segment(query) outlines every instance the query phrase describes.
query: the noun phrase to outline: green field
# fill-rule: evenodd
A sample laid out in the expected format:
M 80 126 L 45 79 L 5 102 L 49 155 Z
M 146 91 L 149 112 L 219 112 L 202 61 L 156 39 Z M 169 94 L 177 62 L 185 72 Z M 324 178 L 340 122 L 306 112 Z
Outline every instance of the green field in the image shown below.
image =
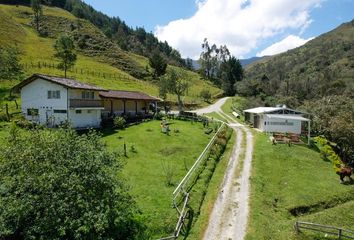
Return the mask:
M 309 148 L 305 145 L 293 145 L 290 147 L 284 144 L 280 144 L 272 146 L 266 135 L 258 133 L 255 136 L 255 144 L 251 182 L 251 200 L 250 204 L 251 208 L 248 232 L 246 239 L 314 239 L 314 235 L 307 232 L 299 237 L 295 236 L 293 226 L 296 220 L 305 221 L 345 228 L 353 231 L 354 214 L 352 210 L 354 205 L 354 190 L 353 185 L 345 185 L 339 183 L 339 178 L 335 173 L 331 163 L 323 160 L 318 152 Z M 292 215 L 297 210 L 297 216 Z
M 56 75 L 63 75 L 63 71 L 53 68 L 53 64 L 59 63 L 53 57 L 54 51 L 53 46 L 55 39 L 54 37 L 63 32 L 68 32 L 68 26 L 64 26 L 59 21 L 67 21 L 69 25 L 78 21 L 75 17 L 68 12 L 58 8 L 54 8 L 44 7 L 43 14 L 47 17 L 46 24 L 51 27 L 49 37 L 40 37 L 30 24 L 32 19 L 31 15 L 32 11 L 29 7 L 21 6 L 18 7 L 0 4 L 0 44 L 3 46 L 17 46 L 21 52 L 21 62 L 24 66 L 24 76 L 28 76 L 34 73 L 38 73 Z M 130 69 L 138 71 L 147 67 L 148 63 L 147 58 L 138 55 L 123 51 L 117 47 L 114 48 L 115 54 L 122 59 L 112 59 L 101 56 L 97 53 L 92 54 L 87 50 L 79 51 L 75 68 L 68 72 L 68 76 L 84 82 L 98 85 L 102 87 L 111 89 L 143 91 L 154 96 L 158 96 L 158 90 L 156 82 L 143 79 L 138 79 L 132 76 L 127 72 L 116 66 L 117 62 L 123 66 L 128 65 Z M 214 95 L 219 94 L 221 90 L 213 86 L 208 82 L 200 79 L 198 74 L 178 68 L 177 69 L 186 73 L 190 82 L 190 89 L 184 100 L 189 103 L 202 103 L 199 94 L 202 89 L 207 89 Z M 97 28 L 87 21 L 82 20 L 82 31 L 99 43 L 93 47 L 98 48 L 112 44 Z M 1 91 L 6 92 L 18 82 L 14 81 L 9 84 L 0 84 Z M 176 96 L 169 95 L 169 101 L 176 101 Z
M 172 208 L 172 193 L 177 184 L 183 177 L 201 153 L 209 141 L 212 135 L 205 135 L 203 127 L 201 123 L 194 123 L 187 121 L 172 120 L 170 125 L 171 133 L 169 136 L 161 133 L 160 121 L 152 121 L 135 126 L 133 126 L 121 131 L 114 131 L 108 130 L 103 132 L 104 138 L 110 150 L 122 151 L 125 141 L 127 148 L 127 152 L 126 165 L 124 169 L 125 176 L 131 186 L 131 192 L 135 198 L 144 216 L 144 220 L 148 225 L 148 230 L 152 236 L 156 238 L 171 235 L 177 222 L 177 214 L 176 210 Z M 173 175 L 172 179 L 173 185 L 169 186 L 166 183 L 166 168 L 172 169 Z M 132 151 L 132 146 L 134 146 L 135 151 Z M 175 132 L 178 128 L 179 132 Z

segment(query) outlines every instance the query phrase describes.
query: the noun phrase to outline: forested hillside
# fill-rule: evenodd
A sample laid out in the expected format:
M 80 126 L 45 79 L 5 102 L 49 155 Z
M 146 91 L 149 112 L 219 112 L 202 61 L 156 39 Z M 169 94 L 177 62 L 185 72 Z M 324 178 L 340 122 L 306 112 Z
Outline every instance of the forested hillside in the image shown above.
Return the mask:
M 247 97 L 248 101 L 244 104 L 244 108 L 260 106 L 274 106 L 278 104 L 285 104 L 291 107 L 302 109 L 310 115 L 312 126 L 311 130 L 314 135 L 323 135 L 329 140 L 334 142 L 335 148 L 344 162 L 354 162 L 354 39 L 354 20 L 348 23 L 344 23 L 337 28 L 316 38 L 302 46 L 284 53 L 263 59 L 247 67 L 243 81 L 236 83 L 237 93 Z
M 354 97 L 354 20 L 340 26 L 332 31 L 318 37 L 300 47 L 275 56 L 266 58 L 247 67 L 245 73 L 245 80 L 238 87 L 238 92 L 248 96 L 259 96 L 267 105 L 273 105 L 278 102 L 285 103 L 293 107 L 297 107 L 307 100 L 316 99 L 327 96 L 339 94 Z
M 128 26 L 125 22 L 118 17 L 110 17 L 96 10 L 87 4 L 79 0 L 43 0 L 42 3 L 48 6 L 55 6 L 66 10 L 70 12 L 78 18 L 87 20 L 97 27 L 111 40 L 124 50 L 133 52 L 146 57 L 150 57 L 154 51 L 163 55 L 168 60 L 169 64 L 186 67 L 186 62 L 181 57 L 180 53 L 174 49 L 166 42 L 161 42 L 151 33 L 146 32 L 144 28 L 140 27 L 133 28 Z M 0 4 L 8 4 L 30 5 L 30 0 L 0 0 Z

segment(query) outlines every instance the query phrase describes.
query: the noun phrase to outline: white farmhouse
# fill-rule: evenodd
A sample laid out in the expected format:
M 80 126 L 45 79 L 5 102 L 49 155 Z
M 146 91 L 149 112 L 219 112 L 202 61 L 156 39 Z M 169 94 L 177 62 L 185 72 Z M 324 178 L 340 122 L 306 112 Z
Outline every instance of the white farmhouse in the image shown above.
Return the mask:
M 26 119 L 52 127 L 58 126 L 58 125 L 67 121 L 75 128 L 87 128 L 91 127 L 95 128 L 100 126 L 101 122 L 101 112 L 104 108 L 103 103 L 99 96 L 99 91 L 105 91 L 104 89 L 91 85 L 79 82 L 72 79 L 49 76 L 45 75 L 36 74 L 16 85 L 14 89 L 21 92 L 22 106 L 22 112 Z
M 284 105 L 285 106 L 269 107 L 260 107 L 244 110 L 245 118 L 246 121 L 251 123 L 253 127 L 258 129 L 264 132 L 275 133 L 273 132 L 282 133 L 288 133 L 301 134 L 302 130 L 302 122 L 308 122 L 308 128 L 310 128 L 310 120 L 304 117 L 306 113 L 295 110 L 288 108 Z

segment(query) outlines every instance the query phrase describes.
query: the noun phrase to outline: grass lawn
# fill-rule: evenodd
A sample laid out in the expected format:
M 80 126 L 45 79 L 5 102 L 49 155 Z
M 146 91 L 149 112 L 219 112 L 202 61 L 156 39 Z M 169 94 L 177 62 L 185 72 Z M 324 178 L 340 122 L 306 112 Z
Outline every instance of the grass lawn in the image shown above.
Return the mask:
M 214 119 L 216 119 L 227 123 L 228 121 L 222 116 L 215 112 L 210 113 L 206 114 L 208 116 Z
M 353 185 L 344 185 L 339 183 L 339 178 L 335 173 L 331 164 L 321 159 L 319 153 L 309 148 L 305 145 L 293 145 L 290 147 L 282 143 L 272 147 L 265 134 L 255 133 L 255 144 L 251 182 L 251 192 L 250 203 L 251 207 L 249 227 L 246 239 L 315 239 L 312 234 L 305 235 L 300 238 L 296 237 L 293 230 L 293 226 L 296 220 L 308 221 L 322 224 L 335 226 L 353 230 L 354 214 L 348 210 L 353 209 L 354 191 Z M 290 211 L 298 208 L 307 209 L 297 216 L 292 215 Z
M 236 121 L 244 123 L 244 118 L 242 110 L 243 108 L 242 106 L 246 100 L 245 98 L 237 96 L 233 97 L 231 97 L 227 99 L 225 103 L 221 108 L 222 109 L 224 113 L 228 114 L 230 116 Z M 232 113 L 234 111 L 233 108 L 237 109 L 237 111 L 236 111 L 240 116 L 240 118 L 236 118 Z
M 126 165 L 124 168 L 124 174 L 131 186 L 131 191 L 135 198 L 144 216 L 144 220 L 147 224 L 152 237 L 156 238 L 166 236 L 172 234 L 177 220 L 177 214 L 176 210 L 172 208 L 172 193 L 174 189 L 200 154 L 210 140 L 213 134 L 207 135 L 205 134 L 201 123 L 193 123 L 186 121 L 171 120 L 170 130 L 171 129 L 170 137 L 162 133 L 161 134 L 160 121 L 151 121 L 119 131 L 109 131 L 103 132 L 104 138 L 110 150 L 122 151 L 124 142 L 127 144 L 127 152 Z M 167 186 L 166 181 L 166 174 L 164 169 L 171 169 L 173 173 L 172 186 Z M 130 148 L 134 146 L 135 152 Z M 173 132 L 178 129 L 178 133 Z

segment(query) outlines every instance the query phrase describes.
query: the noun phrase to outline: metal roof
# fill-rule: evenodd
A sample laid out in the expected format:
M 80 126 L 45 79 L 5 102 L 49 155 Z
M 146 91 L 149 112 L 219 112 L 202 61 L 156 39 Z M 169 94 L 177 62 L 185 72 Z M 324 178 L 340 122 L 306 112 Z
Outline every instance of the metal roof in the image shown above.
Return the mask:
M 308 114 L 304 112 L 303 112 L 293 109 L 291 109 L 285 106 L 282 107 L 260 107 L 244 110 L 244 112 L 250 113 L 261 114 L 266 113 L 270 113 L 281 110 L 282 111 L 287 111 L 287 113 L 282 113 L 287 115 L 292 114 Z M 276 114 L 280 114 L 278 113 L 273 113 Z
M 301 115 L 284 114 L 266 114 L 267 117 L 271 119 L 273 118 L 274 119 L 282 119 L 291 120 L 306 121 L 310 121 L 310 119 L 302 117 Z
M 69 88 L 78 89 L 90 90 L 101 91 L 105 91 L 105 89 L 92 85 L 80 82 L 76 80 L 68 78 L 64 78 L 60 77 L 46 75 L 40 74 L 34 74 L 17 85 L 12 89 L 16 90 L 14 91 L 19 90 L 28 84 L 35 80 L 40 79 L 46 80 L 61 85 L 65 86 Z
M 255 108 L 244 110 L 244 112 L 255 113 L 265 113 L 274 111 L 278 110 L 282 110 L 284 108 L 280 107 L 258 107 L 256 108 Z
M 160 101 L 160 99 L 153 97 L 141 92 L 134 91 L 130 91 L 112 90 L 108 90 L 110 91 L 99 92 L 100 96 L 104 98 L 126 99 L 135 100 L 145 100 L 156 101 Z

